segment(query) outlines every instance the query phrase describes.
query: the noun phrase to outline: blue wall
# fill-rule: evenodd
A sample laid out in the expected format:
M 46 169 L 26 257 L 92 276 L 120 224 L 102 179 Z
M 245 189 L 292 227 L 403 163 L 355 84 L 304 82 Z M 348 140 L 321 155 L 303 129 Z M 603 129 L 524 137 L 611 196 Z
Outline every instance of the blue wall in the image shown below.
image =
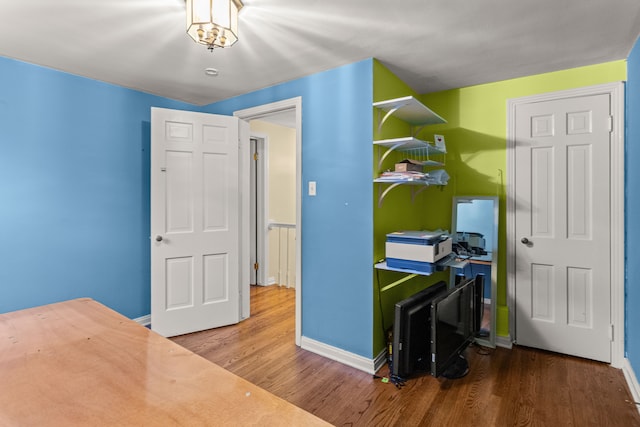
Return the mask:
M 372 115 L 373 85 L 373 60 L 367 60 L 306 77 L 210 105 L 204 110 L 219 114 L 231 114 L 237 110 L 302 96 L 302 173 L 303 189 L 307 188 L 307 181 L 317 181 L 317 196 L 311 198 L 303 190 L 302 206 L 302 335 L 368 358 L 372 358 L 372 335 L 373 307 L 371 286 L 372 280 L 373 228 L 372 159 L 373 119 Z
M 625 228 L 626 232 L 625 241 L 626 264 L 625 297 L 626 322 L 625 341 L 626 356 L 629 360 L 636 375 L 640 372 L 640 308 L 640 264 L 637 260 L 639 255 L 635 252 L 635 246 L 640 240 L 640 176 L 640 115 L 640 41 L 637 41 L 628 58 L 628 64 L 626 94 L 626 122 L 627 126 L 626 137 L 625 170 L 626 174 L 625 195 Z
M 149 179 L 150 106 L 192 110 L 196 107 L 112 85 L 5 58 L 0 58 L 0 313 L 78 297 L 91 297 L 132 318 L 150 313 Z
M 17 61 L 0 57 L 0 275 L 0 313 L 78 297 L 91 297 L 132 318 L 150 313 L 149 183 L 150 107 L 158 107 L 202 111 L 202 108 Z M 303 335 L 369 358 L 372 354 L 372 192 L 371 175 L 372 153 L 372 60 L 366 60 L 208 106 L 205 111 L 230 115 L 236 110 L 299 96 L 303 97 L 303 181 L 318 181 L 318 197 L 303 196 L 303 260 Z

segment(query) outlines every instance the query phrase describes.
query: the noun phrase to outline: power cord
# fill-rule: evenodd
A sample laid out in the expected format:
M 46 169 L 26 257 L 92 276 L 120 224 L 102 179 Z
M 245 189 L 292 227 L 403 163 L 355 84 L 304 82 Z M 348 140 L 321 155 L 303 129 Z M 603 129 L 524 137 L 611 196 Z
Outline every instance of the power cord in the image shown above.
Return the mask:
M 473 343 L 472 345 L 475 349 L 476 354 L 483 355 L 491 355 L 494 353 L 495 349 L 477 344 L 478 343 Z
M 389 369 L 388 381 L 385 381 L 385 378 L 374 375 L 374 379 L 380 379 L 384 382 L 389 382 L 396 386 L 399 389 L 405 385 L 405 379 L 399 376 L 393 374 L 393 355 L 391 347 L 391 338 L 388 334 L 385 324 L 383 307 L 382 302 L 382 296 L 379 275 L 379 270 L 375 268 L 376 274 L 376 280 L 381 323 L 381 328 L 383 336 L 383 340 L 387 343 L 387 361 Z M 382 262 L 383 260 L 378 261 Z

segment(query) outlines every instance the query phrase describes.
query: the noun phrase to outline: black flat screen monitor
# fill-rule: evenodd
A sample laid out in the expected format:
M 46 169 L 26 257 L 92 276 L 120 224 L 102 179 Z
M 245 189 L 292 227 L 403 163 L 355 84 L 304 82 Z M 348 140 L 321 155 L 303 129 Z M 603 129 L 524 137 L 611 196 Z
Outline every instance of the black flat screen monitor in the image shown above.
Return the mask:
M 430 321 L 431 303 L 436 296 L 446 292 L 447 285 L 443 280 L 395 304 L 395 314 L 393 335 L 391 373 L 397 377 L 406 378 L 418 372 L 429 372 L 430 342 Z
M 477 325 L 475 317 L 476 293 L 476 280 L 470 279 L 460 284 L 432 301 L 430 318 L 431 322 L 431 359 L 430 367 L 431 375 L 438 377 L 444 374 L 453 365 L 460 362 L 461 354 L 474 338 Z

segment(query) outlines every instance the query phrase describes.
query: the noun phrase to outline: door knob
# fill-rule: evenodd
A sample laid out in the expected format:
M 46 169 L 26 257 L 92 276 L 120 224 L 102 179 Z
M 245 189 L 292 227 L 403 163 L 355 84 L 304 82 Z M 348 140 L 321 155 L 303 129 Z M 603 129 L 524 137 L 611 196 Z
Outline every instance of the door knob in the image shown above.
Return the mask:
M 157 235 L 155 238 L 155 239 L 157 242 L 161 242 L 163 239 L 164 238 L 160 235 Z
M 531 242 L 527 239 L 529 238 L 524 237 L 521 239 L 521 243 L 525 244 L 526 245 L 530 243 Z

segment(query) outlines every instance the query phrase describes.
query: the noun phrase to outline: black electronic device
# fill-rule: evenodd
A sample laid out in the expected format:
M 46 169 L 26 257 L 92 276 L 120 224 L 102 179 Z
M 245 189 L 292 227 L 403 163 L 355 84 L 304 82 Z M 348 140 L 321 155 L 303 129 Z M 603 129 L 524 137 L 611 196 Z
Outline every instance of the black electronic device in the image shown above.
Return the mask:
M 479 322 L 476 316 L 478 296 L 478 289 L 482 289 L 484 277 L 479 275 L 475 278 L 464 281 L 445 293 L 432 300 L 430 307 L 430 322 L 431 326 L 430 341 L 431 350 L 430 373 L 435 377 L 460 378 L 468 373 L 468 364 L 462 353 L 473 340 L 479 328 Z
M 430 364 L 430 322 L 431 304 L 434 298 L 446 292 L 447 286 L 443 280 L 395 304 L 395 314 L 393 334 L 391 373 L 394 377 L 407 378 L 418 372 L 429 372 Z
M 477 337 L 487 337 L 489 334 L 488 330 L 482 328 L 482 324 L 484 313 L 484 289 L 485 273 L 480 273 L 476 275 L 474 280 L 475 286 L 475 298 L 474 327 L 474 331 Z

